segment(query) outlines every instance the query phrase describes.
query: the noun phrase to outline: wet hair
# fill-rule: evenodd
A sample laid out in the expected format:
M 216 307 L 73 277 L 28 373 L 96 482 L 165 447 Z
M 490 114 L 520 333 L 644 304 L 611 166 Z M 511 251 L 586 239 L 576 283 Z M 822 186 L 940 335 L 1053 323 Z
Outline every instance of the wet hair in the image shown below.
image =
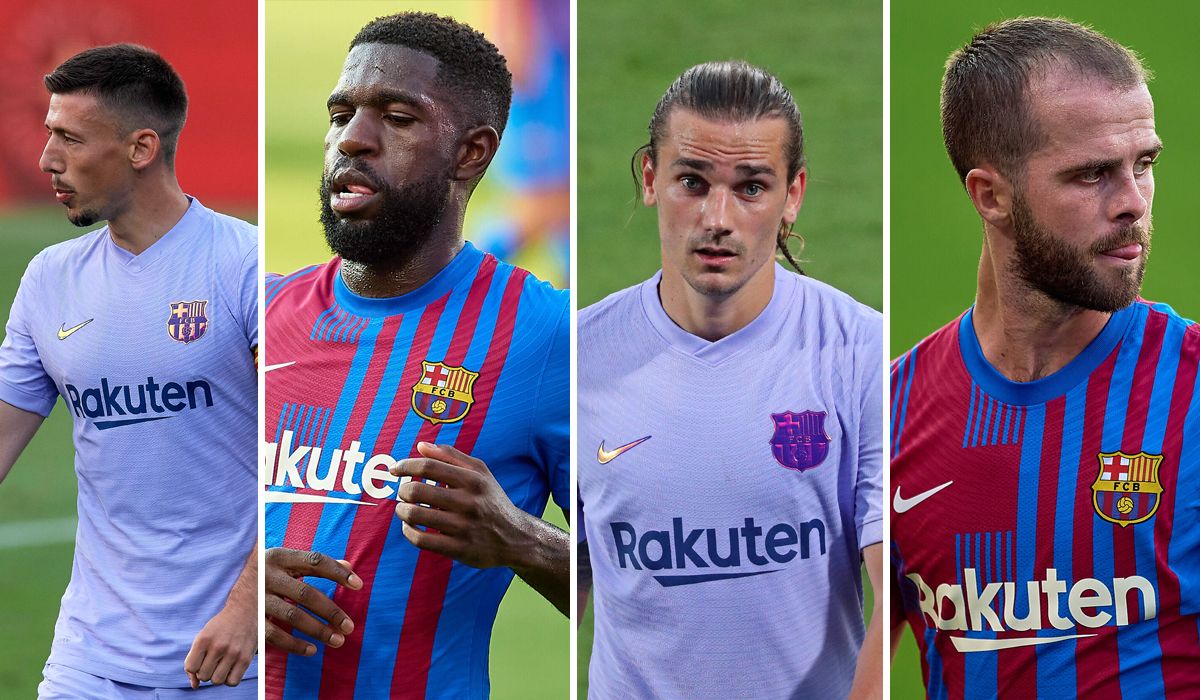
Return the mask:
M 699 64 L 688 69 L 673 82 L 658 102 L 648 126 L 649 142 L 634 152 L 631 165 L 636 188 L 640 192 L 641 187 L 639 162 L 642 154 L 648 155 L 652 164 L 657 165 L 658 144 L 665 138 L 668 118 L 675 109 L 684 109 L 711 120 L 744 122 L 768 118 L 783 118 L 788 126 L 789 136 L 786 146 L 787 180 L 789 184 L 804 165 L 804 140 L 801 114 L 791 93 L 773 74 L 743 61 L 718 61 Z M 803 238 L 792 231 L 792 227 L 781 221 L 777 237 L 777 249 L 798 273 L 805 274 L 788 247 L 789 238 L 798 238 L 803 249 Z
M 406 12 L 375 19 L 360 30 L 349 45 L 351 49 L 362 44 L 376 43 L 401 46 L 428 54 L 439 61 L 437 84 L 452 91 L 458 99 L 456 109 L 464 129 L 482 125 L 492 126 L 501 137 L 507 121 L 512 98 L 512 77 L 503 55 L 482 33 L 450 18 L 423 12 Z
M 120 127 L 128 134 L 138 129 L 149 128 L 157 133 L 161 144 L 164 161 L 168 166 L 173 166 L 179 136 L 186 119 L 188 101 L 183 81 L 166 60 L 150 49 L 132 44 L 117 44 L 88 49 L 69 58 L 42 79 L 51 94 L 89 93 L 117 118 Z
M 941 115 L 944 144 L 961 182 L 972 168 L 988 163 L 1012 181 L 1020 178 L 1026 157 L 1044 145 L 1045 135 L 1040 128 L 1029 97 L 1029 84 L 1057 68 L 1066 68 L 1083 79 L 1096 79 L 1116 88 L 1134 88 L 1149 81 L 1151 75 L 1134 52 L 1090 28 L 1061 18 L 1023 17 L 989 25 L 949 57 L 941 88 Z

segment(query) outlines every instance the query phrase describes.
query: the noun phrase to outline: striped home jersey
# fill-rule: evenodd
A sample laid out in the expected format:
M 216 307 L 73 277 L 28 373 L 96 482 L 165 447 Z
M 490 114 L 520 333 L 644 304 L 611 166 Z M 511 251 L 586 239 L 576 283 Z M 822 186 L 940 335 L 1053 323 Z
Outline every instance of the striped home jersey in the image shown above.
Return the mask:
M 1168 306 L 1139 301 L 1113 315 L 1099 335 L 1068 365 L 1048 377 L 1028 383 L 1011 383 L 985 360 L 976 337 L 970 311 L 896 360 L 892 368 L 892 565 L 904 613 L 917 638 L 929 698 L 1200 698 L 1200 393 L 1197 389 L 1200 327 L 1177 316 Z
M 373 299 L 356 296 L 342 283 L 339 260 L 266 281 L 266 405 L 266 546 L 313 550 L 347 561 L 365 584 L 356 592 L 315 577 L 307 581 L 331 597 L 355 621 L 355 630 L 340 649 L 321 646 L 312 658 L 269 651 L 266 666 L 267 698 L 487 698 L 488 649 L 497 607 L 514 574 L 508 568 L 476 569 L 416 548 L 405 539 L 395 510 L 397 479 L 386 471 L 397 460 L 415 456 L 417 441 L 452 445 L 483 460 L 516 506 L 540 516 L 552 491 L 558 504 L 569 503 L 568 295 L 467 244 L 451 263 L 421 288 L 397 298 Z

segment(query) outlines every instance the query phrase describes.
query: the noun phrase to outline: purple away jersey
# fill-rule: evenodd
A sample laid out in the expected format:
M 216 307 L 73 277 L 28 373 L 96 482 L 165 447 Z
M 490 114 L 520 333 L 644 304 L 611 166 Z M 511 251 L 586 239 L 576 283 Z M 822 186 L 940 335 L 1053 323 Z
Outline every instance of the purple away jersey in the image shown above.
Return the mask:
M 767 308 L 744 329 L 713 343 L 683 331 L 665 314 L 656 291 L 660 276 L 611 296 L 579 313 L 579 513 L 590 551 L 595 607 L 595 637 L 589 677 L 590 693 L 596 698 L 834 698 L 847 696 L 863 634 L 860 549 L 881 541 L 882 324 L 880 315 L 832 287 L 776 268 L 776 286 Z
M 182 663 L 197 633 L 221 608 L 255 541 L 256 381 L 252 348 L 257 345 L 257 234 L 254 226 L 209 210 L 193 199 L 183 218 L 156 243 L 136 257 L 114 243 L 106 227 L 44 250 L 29 264 L 15 299 L 0 352 L 0 401 L 47 416 L 60 395 L 73 419 L 79 519 L 71 581 L 63 598 L 49 661 L 115 681 L 166 688 L 188 686 Z

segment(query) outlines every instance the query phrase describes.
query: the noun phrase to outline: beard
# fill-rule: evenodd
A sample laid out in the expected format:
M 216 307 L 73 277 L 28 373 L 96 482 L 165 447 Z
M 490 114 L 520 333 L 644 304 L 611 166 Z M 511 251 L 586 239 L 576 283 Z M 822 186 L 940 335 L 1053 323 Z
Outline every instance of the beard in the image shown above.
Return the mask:
M 319 191 L 321 204 L 320 220 L 323 226 L 327 243 L 333 252 L 345 260 L 371 266 L 394 266 L 410 259 L 425 246 L 440 223 L 449 199 L 450 177 L 432 178 L 394 187 L 387 185 L 364 163 L 343 163 L 322 174 Z M 330 174 L 351 166 L 369 179 L 379 198 L 373 218 L 366 220 L 342 219 L 330 207 Z
M 1015 240 L 1015 254 L 1009 265 L 1009 271 L 1032 287 L 1059 302 L 1096 311 L 1113 312 L 1130 305 L 1139 293 L 1150 248 L 1151 227 L 1133 224 L 1125 226 L 1084 249 L 1069 244 L 1038 223 L 1021 193 L 1015 192 L 1012 215 Z M 1142 245 L 1142 253 L 1135 265 L 1106 270 L 1095 262 L 1097 254 L 1137 242 Z
M 67 217 L 70 223 L 78 227 L 87 227 L 96 223 L 102 219 L 101 214 L 94 210 L 84 209 L 75 214 L 68 213 Z

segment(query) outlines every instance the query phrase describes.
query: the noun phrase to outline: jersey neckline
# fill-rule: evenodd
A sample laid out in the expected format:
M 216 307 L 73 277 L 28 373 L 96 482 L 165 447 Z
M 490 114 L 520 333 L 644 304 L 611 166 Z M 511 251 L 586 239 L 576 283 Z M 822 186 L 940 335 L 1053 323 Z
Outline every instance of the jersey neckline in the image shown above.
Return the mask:
M 450 263 L 419 288 L 397 297 L 373 298 L 360 296 L 347 287 L 341 275 L 341 262 L 338 258 L 334 277 L 334 295 L 337 303 L 351 313 L 366 317 L 384 317 L 397 315 L 423 307 L 451 291 L 457 284 L 477 269 L 485 256 L 467 240 Z
M 178 222 L 162 236 L 139 254 L 135 254 L 120 246 L 113 240 L 111 232 L 107 224 L 101 230 L 107 244 L 129 272 L 139 272 L 147 268 L 192 236 L 194 231 L 199 229 L 203 217 L 208 210 L 198 199 L 189 195 L 185 195 L 189 201 L 189 206 Z
M 680 352 L 710 364 L 717 364 L 737 354 L 758 341 L 781 321 L 787 312 L 794 285 L 789 283 L 792 276 L 775 262 L 775 279 L 771 299 L 761 312 L 743 328 L 717 341 L 709 341 L 685 330 L 673 321 L 662 306 L 658 291 L 662 275 L 661 270 L 641 285 L 640 295 L 643 308 L 649 322 L 668 345 Z
M 1031 405 L 1040 404 L 1065 394 L 1095 371 L 1117 346 L 1144 305 L 1136 302 L 1125 308 L 1114 312 L 1099 334 L 1074 358 L 1059 370 L 1043 378 L 1029 382 L 1014 382 L 1003 375 L 984 356 L 973 326 L 973 305 L 961 318 L 958 325 L 959 349 L 968 373 L 973 381 L 988 395 L 1008 405 Z

